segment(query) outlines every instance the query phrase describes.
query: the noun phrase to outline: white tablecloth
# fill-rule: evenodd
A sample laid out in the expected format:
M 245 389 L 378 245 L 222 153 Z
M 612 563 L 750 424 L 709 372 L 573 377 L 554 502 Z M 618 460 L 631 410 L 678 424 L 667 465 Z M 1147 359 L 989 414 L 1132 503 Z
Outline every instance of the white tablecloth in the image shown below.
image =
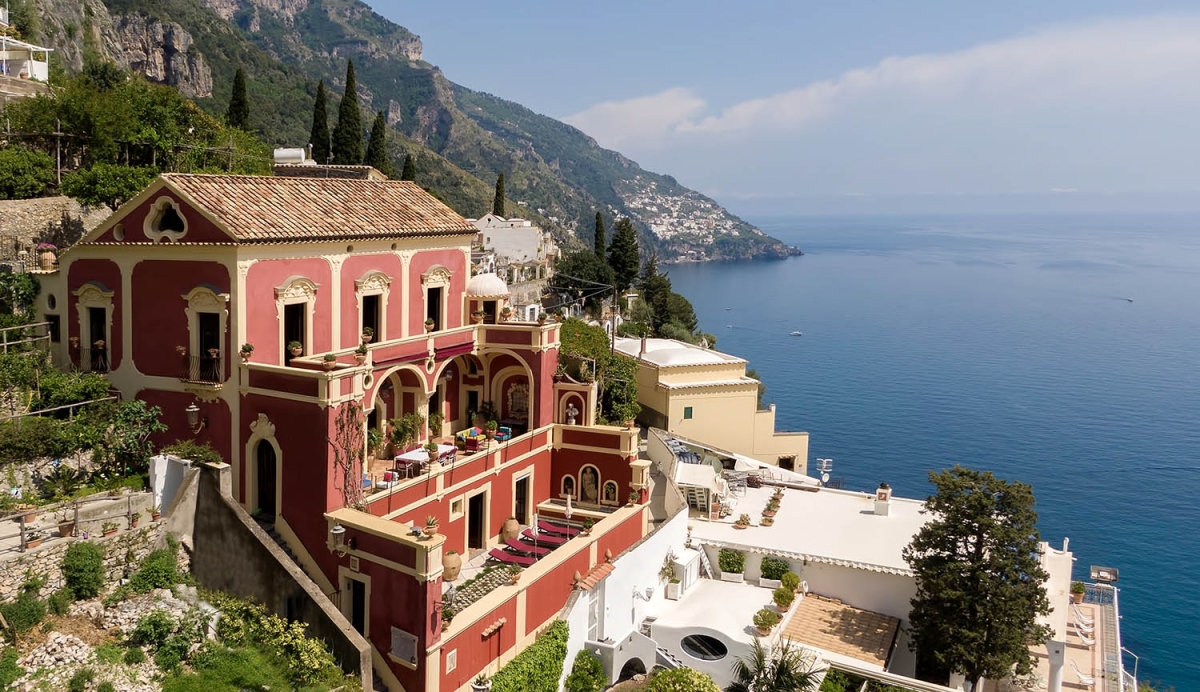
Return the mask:
M 427 463 L 429 459 L 428 453 L 424 448 L 420 448 L 395 457 L 396 461 Z M 438 457 L 442 458 L 457 449 L 452 445 L 438 444 Z

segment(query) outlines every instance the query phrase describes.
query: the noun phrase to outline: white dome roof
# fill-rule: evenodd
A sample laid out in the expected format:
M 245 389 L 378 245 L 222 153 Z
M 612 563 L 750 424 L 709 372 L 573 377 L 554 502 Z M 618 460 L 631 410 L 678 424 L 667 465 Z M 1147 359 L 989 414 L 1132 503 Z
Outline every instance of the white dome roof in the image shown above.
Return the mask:
M 494 273 L 482 273 L 470 278 L 466 288 L 466 296 L 479 298 L 484 297 L 488 298 L 507 297 L 510 293 L 507 285 L 504 280 Z

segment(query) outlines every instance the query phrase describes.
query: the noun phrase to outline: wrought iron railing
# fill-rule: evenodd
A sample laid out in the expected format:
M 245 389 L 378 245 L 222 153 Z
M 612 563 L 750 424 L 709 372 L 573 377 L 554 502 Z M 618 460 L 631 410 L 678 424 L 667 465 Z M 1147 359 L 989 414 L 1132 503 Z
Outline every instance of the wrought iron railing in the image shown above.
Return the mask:
M 1098 641 L 1102 654 L 1102 673 L 1106 683 L 1105 690 L 1127 692 L 1136 692 L 1137 688 L 1136 678 L 1125 669 L 1122 654 L 1124 650 L 1121 644 L 1120 633 L 1120 617 L 1118 601 L 1119 590 L 1111 584 L 1086 583 L 1084 602 L 1097 605 L 1104 614 L 1105 624 L 1102 641 Z
M 214 356 L 208 355 L 199 356 L 193 355 L 187 357 L 187 365 L 186 370 L 181 379 L 191 383 L 219 384 L 224 381 L 223 357 L 219 355 Z
M 109 372 L 109 357 L 106 347 L 81 347 L 78 351 L 78 369 L 85 372 L 105 373 Z

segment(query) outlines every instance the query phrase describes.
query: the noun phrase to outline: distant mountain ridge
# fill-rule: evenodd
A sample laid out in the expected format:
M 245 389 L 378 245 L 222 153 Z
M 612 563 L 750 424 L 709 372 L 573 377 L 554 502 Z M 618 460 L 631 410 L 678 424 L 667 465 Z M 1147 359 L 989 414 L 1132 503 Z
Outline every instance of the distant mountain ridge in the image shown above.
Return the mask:
M 578 129 L 500 98 L 451 83 L 438 68 L 423 61 L 421 38 L 353 0 L 37 0 L 44 41 L 60 51 L 69 68 L 79 69 L 84 52 L 92 49 L 156 81 L 174 84 L 215 115 L 223 112 L 237 66 L 246 69 L 252 101 L 252 123 L 270 142 L 293 146 L 307 141 L 315 81 L 322 78 L 340 94 L 347 58 L 355 61 L 359 97 L 365 108 L 384 111 L 398 134 L 392 154 L 413 153 L 418 161 L 418 182 L 440 193 L 463 215 L 477 216 L 489 210 L 490 186 L 498 173 L 505 172 L 507 195 L 521 206 L 509 214 L 527 216 L 564 236 L 570 233 L 589 243 L 595 210 L 633 218 L 645 244 L 666 259 L 738 259 L 786 256 L 794 251 L 728 212 L 712 199 L 681 186 L 674 178 L 645 170 L 618 153 L 604 148 Z

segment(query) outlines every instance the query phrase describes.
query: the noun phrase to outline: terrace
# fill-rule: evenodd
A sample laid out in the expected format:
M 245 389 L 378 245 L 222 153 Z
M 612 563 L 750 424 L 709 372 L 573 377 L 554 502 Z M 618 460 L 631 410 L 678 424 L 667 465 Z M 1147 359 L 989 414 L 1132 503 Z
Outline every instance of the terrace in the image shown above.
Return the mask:
M 829 653 L 850 658 L 884 670 L 887 666 L 899 631 L 900 619 L 846 605 L 839 600 L 827 598 L 814 594 L 808 594 L 801 598 L 782 635 L 784 639 Z

